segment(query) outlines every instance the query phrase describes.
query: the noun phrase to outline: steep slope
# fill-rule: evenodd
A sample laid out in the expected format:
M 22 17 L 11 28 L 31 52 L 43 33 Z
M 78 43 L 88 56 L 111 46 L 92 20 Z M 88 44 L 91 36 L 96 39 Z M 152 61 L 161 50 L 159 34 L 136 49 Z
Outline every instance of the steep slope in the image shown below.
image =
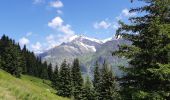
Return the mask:
M 29 76 L 25 76 L 25 75 L 21 77 L 21 79 L 16 78 L 7 73 L 7 72 L 0 70 L 0 92 L 1 90 L 0 96 L 0 100 L 69 100 L 69 99 L 60 97 L 56 95 L 55 96 L 55 91 L 49 86 L 49 82 L 45 80 L 43 80 L 33 77 Z
M 48 63 L 51 62 L 54 66 L 56 63 L 61 64 L 61 63 L 65 58 L 68 62 L 72 62 L 73 59 L 79 56 L 81 56 L 93 53 L 97 51 L 97 49 L 99 49 L 101 47 L 102 41 L 101 41 L 94 39 L 82 36 L 77 36 L 73 38 L 72 41 L 66 43 L 62 43 L 62 44 L 52 49 L 51 49 L 44 53 L 40 54 L 40 57 L 44 60 L 42 61 L 47 61 Z
M 124 65 L 127 63 L 127 60 L 122 58 L 119 58 L 115 56 L 112 56 L 112 52 L 118 49 L 118 45 L 125 44 L 130 44 L 130 42 L 124 40 L 120 38 L 120 39 L 109 38 L 102 41 L 103 40 L 99 40 L 82 36 L 74 36 L 76 37 L 71 37 L 70 42 L 64 43 L 40 55 L 42 57 L 43 61 L 47 61 L 48 63 L 52 63 L 54 66 L 57 62 L 57 64 L 61 64 L 65 58 L 70 64 L 72 62 L 74 58 L 79 58 L 81 63 L 81 69 L 83 73 L 87 74 L 87 73 L 91 74 L 93 71 L 94 66 L 97 60 L 101 65 L 105 59 L 112 67 L 115 72 L 115 74 L 119 76 L 120 74 L 120 72 L 117 66 Z
M 103 64 L 104 60 L 105 60 L 110 64 L 108 65 L 112 66 L 113 70 L 114 71 L 116 75 L 120 76 L 121 73 L 120 72 L 118 68 L 118 66 L 127 64 L 127 60 L 122 58 L 118 58 L 117 56 L 112 56 L 112 52 L 118 50 L 118 45 L 125 44 L 129 44 L 130 46 L 130 42 L 126 41 L 122 39 L 112 39 L 106 42 L 101 45 L 101 49 L 100 47 L 96 52 L 91 55 L 88 55 L 79 57 L 80 61 L 82 61 L 83 65 L 86 66 L 87 69 L 84 71 L 88 71 L 88 73 L 92 73 L 93 69 L 95 65 L 96 61 L 98 61 L 100 65 Z M 85 69 L 84 67 L 83 69 Z

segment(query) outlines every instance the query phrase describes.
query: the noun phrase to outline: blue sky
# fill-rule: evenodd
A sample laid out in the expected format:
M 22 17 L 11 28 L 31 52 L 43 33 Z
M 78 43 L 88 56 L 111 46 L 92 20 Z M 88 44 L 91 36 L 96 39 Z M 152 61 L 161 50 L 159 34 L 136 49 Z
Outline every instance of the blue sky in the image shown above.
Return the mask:
M 142 2 L 130 3 L 130 0 L 1 0 L 0 7 L 0 13 L 1 11 L 0 20 L 1 27 L 0 30 L 0 35 L 5 34 L 9 36 L 14 39 L 22 45 L 26 44 L 28 48 L 36 53 L 39 53 L 43 51 L 53 47 L 60 44 L 61 42 L 65 42 L 69 40 L 69 38 L 75 35 L 83 35 L 94 38 L 101 39 L 105 39 L 111 37 L 113 37 L 118 26 L 117 22 L 119 19 L 127 22 L 128 17 L 135 16 L 137 13 L 129 13 L 128 11 L 131 7 L 140 6 Z

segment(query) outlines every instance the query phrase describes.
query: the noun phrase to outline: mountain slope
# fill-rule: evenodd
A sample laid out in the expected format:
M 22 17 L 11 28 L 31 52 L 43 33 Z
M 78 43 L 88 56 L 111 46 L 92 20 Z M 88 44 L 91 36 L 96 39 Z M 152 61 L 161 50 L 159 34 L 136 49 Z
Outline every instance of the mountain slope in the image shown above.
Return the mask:
M 102 65 L 105 59 L 113 69 L 114 72 L 115 70 L 115 74 L 119 76 L 120 74 L 120 70 L 119 72 L 118 66 L 127 64 L 127 60 L 122 58 L 118 58 L 117 56 L 112 56 L 112 52 L 116 50 L 118 50 L 118 45 L 125 44 L 130 44 L 129 42 L 120 38 L 120 39 L 109 38 L 105 40 L 99 40 L 82 36 L 77 36 L 70 39 L 71 41 L 66 43 L 62 43 L 62 44 L 40 55 L 40 57 L 44 60 L 42 61 L 47 61 L 48 63 L 52 63 L 53 65 L 58 64 L 60 65 L 63 60 L 66 59 L 71 64 L 74 58 L 79 58 L 81 63 L 81 69 L 84 74 L 90 73 L 89 74 L 91 75 L 93 71 L 94 66 L 97 60 Z
M 43 61 L 47 61 L 48 63 L 51 62 L 54 66 L 56 63 L 61 64 L 61 61 L 62 63 L 65 58 L 68 62 L 72 62 L 75 57 L 76 59 L 76 57 L 85 55 L 90 54 L 95 52 L 101 47 L 102 41 L 99 41 L 99 40 L 86 37 L 82 36 L 77 36 L 73 38 L 72 41 L 66 43 L 62 43 L 62 44 L 43 53 L 39 55 L 43 60 Z
M 49 85 L 48 86 L 49 82 L 44 80 L 44 81 L 40 79 L 33 77 L 29 76 L 25 76 L 25 75 L 21 77 L 21 79 L 16 78 L 4 71 L 0 70 L 0 92 L 1 90 L 0 96 L 0 100 L 68 100 L 70 99 L 60 97 L 56 95 L 55 96 L 55 92 Z
M 80 60 L 84 67 L 83 68 L 84 70 L 82 71 L 88 71 L 89 74 L 90 72 L 90 75 L 93 71 L 93 69 L 96 63 L 97 60 L 99 64 L 102 65 L 105 60 L 106 60 L 109 65 L 112 66 L 113 70 L 118 77 L 119 75 L 120 77 L 121 73 L 118 68 L 118 66 L 127 64 L 127 60 L 122 58 L 120 58 L 116 56 L 112 56 L 112 52 L 118 50 L 118 45 L 127 44 L 131 45 L 129 44 L 131 43 L 122 39 L 114 39 L 110 40 L 106 42 L 101 45 L 101 48 L 100 48 L 94 53 L 90 55 L 82 56 L 79 57 Z M 88 73 L 86 72 L 84 72 L 86 73 Z

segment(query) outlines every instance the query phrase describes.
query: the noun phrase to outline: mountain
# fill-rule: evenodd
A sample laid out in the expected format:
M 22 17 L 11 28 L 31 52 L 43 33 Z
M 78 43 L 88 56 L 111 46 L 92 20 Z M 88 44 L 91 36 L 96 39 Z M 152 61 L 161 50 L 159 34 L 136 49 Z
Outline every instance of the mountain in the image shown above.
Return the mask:
M 98 40 L 96 39 L 83 36 L 73 36 L 75 37 L 71 37 L 70 41 L 66 43 L 62 43 L 62 44 L 43 53 L 39 55 L 43 60 L 43 61 L 47 61 L 48 63 L 52 63 L 53 65 L 58 64 L 60 65 L 63 61 L 65 58 L 70 64 L 74 59 L 75 58 L 79 58 L 81 63 L 82 68 L 82 72 L 86 73 L 90 73 L 92 72 L 96 61 L 97 61 L 101 64 L 106 60 L 113 68 L 115 71 L 116 72 L 117 72 L 118 68 L 116 67 L 119 66 L 121 64 L 126 64 L 126 60 L 125 59 L 121 59 L 115 56 L 112 56 L 112 52 L 118 49 L 118 45 L 123 44 L 127 44 L 128 42 L 122 39 L 117 39 L 111 38 L 103 40 Z M 115 74 L 119 75 L 119 73 L 117 73 Z
M 98 40 L 82 36 L 75 36 L 74 38 L 73 36 L 71 41 L 66 43 L 62 43 L 61 45 L 57 46 L 56 47 L 49 50 L 39 55 L 43 60 L 44 61 L 51 62 L 54 66 L 57 62 L 57 64 L 61 64 L 61 62 L 65 59 L 70 62 L 74 60 L 73 59 L 79 56 L 80 56 L 96 52 L 96 50 L 100 48 L 102 43 L 104 42 Z
M 113 39 L 109 40 L 101 45 L 101 47 L 94 53 L 93 54 L 79 57 L 80 61 L 82 61 L 83 66 L 84 64 L 84 69 L 86 68 L 89 74 L 90 72 L 90 75 L 93 71 L 93 69 L 96 63 L 97 60 L 101 66 L 105 60 L 106 60 L 106 61 L 113 69 L 113 70 L 117 76 L 120 76 L 121 74 L 120 69 L 119 71 L 118 66 L 122 65 L 126 65 L 127 64 L 127 60 L 124 58 L 120 58 L 116 56 L 114 56 L 113 57 L 112 52 L 118 50 L 118 45 L 127 44 L 131 45 L 129 44 L 131 43 L 123 39 Z

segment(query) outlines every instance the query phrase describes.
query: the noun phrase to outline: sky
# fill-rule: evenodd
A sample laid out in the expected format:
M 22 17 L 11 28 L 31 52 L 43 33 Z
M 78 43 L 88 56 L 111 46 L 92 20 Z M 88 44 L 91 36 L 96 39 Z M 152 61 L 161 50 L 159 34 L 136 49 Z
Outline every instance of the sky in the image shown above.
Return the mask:
M 44 51 L 54 47 L 64 42 L 69 41 L 70 37 L 77 35 L 82 35 L 98 39 L 104 39 L 108 38 L 113 37 L 116 32 L 116 29 L 119 27 L 118 20 L 121 20 L 127 22 L 128 17 L 132 17 L 138 15 L 135 13 L 129 13 L 129 9 L 138 6 L 143 5 L 139 2 L 131 3 L 130 0 L 1 0 L 0 7 L 0 13 L 1 11 L 0 20 L 0 37 L 4 34 L 15 40 L 20 43 L 21 46 L 26 45 L 28 49 L 36 53 L 40 53 Z

